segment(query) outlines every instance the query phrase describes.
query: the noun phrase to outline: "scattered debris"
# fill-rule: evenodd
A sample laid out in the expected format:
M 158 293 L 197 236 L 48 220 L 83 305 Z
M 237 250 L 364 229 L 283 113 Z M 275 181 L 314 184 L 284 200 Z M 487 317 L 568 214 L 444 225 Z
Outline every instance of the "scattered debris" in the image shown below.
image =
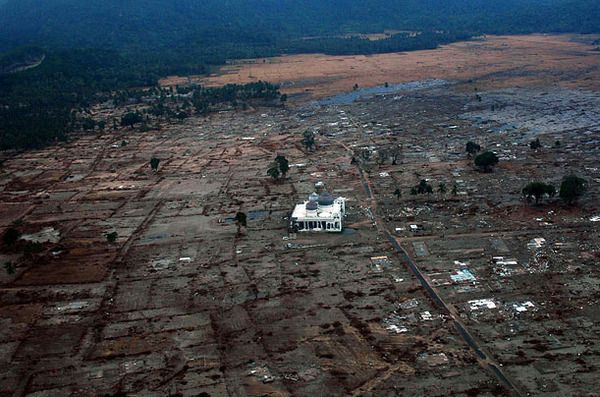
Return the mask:
M 476 310 L 487 309 L 493 309 L 497 308 L 497 304 L 495 303 L 493 299 L 478 299 L 476 300 L 471 300 L 467 302 L 468 305 L 470 309 L 476 311 Z

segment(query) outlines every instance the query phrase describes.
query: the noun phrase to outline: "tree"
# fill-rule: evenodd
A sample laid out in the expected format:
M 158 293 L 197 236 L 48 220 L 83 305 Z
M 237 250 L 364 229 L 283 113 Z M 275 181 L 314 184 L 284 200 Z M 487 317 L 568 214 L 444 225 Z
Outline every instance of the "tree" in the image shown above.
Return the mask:
M 441 182 L 438 186 L 438 193 L 442 194 L 442 195 L 446 193 L 447 192 L 447 188 L 445 183 Z
M 397 199 L 400 200 L 401 196 L 401 192 L 400 188 L 396 188 L 393 194 L 396 195 Z
M 160 163 L 160 159 L 156 158 L 157 157 L 152 157 L 150 161 L 151 168 L 153 172 L 157 172 Z
M 412 188 L 411 189 L 411 194 L 415 195 L 418 194 L 432 194 L 433 192 L 433 187 L 424 179 L 422 179 L 419 183 L 419 184 Z
M 16 266 L 11 262 L 6 262 L 4 265 L 5 270 L 8 275 L 12 275 L 15 274 L 16 270 Z
M 266 173 L 275 180 L 279 179 L 281 177 L 285 177 L 289 169 L 289 161 L 282 155 L 278 155 L 275 159 L 270 165 Z
M 112 244 L 113 243 L 115 243 L 118 237 L 118 233 L 115 231 L 109 233 L 107 233 L 106 236 L 107 241 Z
M 386 160 L 388 157 L 387 151 L 384 149 L 382 148 L 377 151 L 378 159 L 378 164 L 380 165 L 384 164 Z
M 247 227 L 247 215 L 243 212 L 237 212 L 235 218 L 234 218 L 237 228 L 237 234 L 240 235 L 241 233 L 241 227 Z
M 280 97 L 280 101 L 282 104 L 286 102 L 288 97 L 287 98 L 287 94 L 282 94 Z
M 125 127 L 128 126 L 133 127 L 134 124 L 139 123 L 143 121 L 143 118 L 141 114 L 136 112 L 129 112 L 124 115 L 121 119 L 121 126 Z
M 303 143 L 306 147 L 308 151 L 309 150 L 312 151 L 316 149 L 315 139 L 315 135 L 312 131 L 308 130 L 306 130 L 303 134 Z
M 496 154 L 490 151 L 488 151 L 477 156 L 474 161 L 474 164 L 485 172 L 491 172 L 496 164 L 498 164 L 499 160 Z
M 365 161 L 365 162 L 370 160 L 371 159 L 372 151 L 368 148 L 363 148 L 359 153 L 361 158 Z
M 401 153 L 401 149 L 399 146 L 395 145 L 390 149 L 389 153 L 392 159 L 392 165 L 397 165 L 397 162 L 399 157 Z
M 267 171 L 267 175 L 271 176 L 274 180 L 275 180 L 279 179 L 280 175 L 281 175 L 278 164 L 276 162 L 272 162 Z
M 572 205 L 577 199 L 583 195 L 587 188 L 587 183 L 585 179 L 578 177 L 574 175 L 569 175 L 563 179 L 560 188 L 559 194 L 560 198 L 564 200 L 567 204 Z
M 8 228 L 5 232 L 3 236 L 3 241 L 6 246 L 11 246 L 15 244 L 22 234 L 17 230 L 13 228 Z
M 532 150 L 536 150 L 542 147 L 542 145 L 538 137 L 534 141 L 530 142 L 530 147 Z
M 279 155 L 274 159 L 277 164 L 280 172 L 283 178 L 285 178 L 289 169 L 289 161 L 283 155 Z
M 466 152 L 471 156 L 475 154 L 481 150 L 481 146 L 478 144 L 471 141 L 468 141 L 466 145 Z
M 522 189 L 522 193 L 528 201 L 531 201 L 533 197 L 535 200 L 535 205 L 539 204 L 540 200 L 546 195 L 550 197 L 554 197 L 556 193 L 556 189 L 553 185 L 540 182 L 531 182 Z
M 89 118 L 83 118 L 81 121 L 81 125 L 84 130 L 93 130 L 96 125 L 96 123 L 93 119 Z
M 458 187 L 456 183 L 454 183 L 452 188 L 451 193 L 454 197 L 455 196 L 458 194 Z

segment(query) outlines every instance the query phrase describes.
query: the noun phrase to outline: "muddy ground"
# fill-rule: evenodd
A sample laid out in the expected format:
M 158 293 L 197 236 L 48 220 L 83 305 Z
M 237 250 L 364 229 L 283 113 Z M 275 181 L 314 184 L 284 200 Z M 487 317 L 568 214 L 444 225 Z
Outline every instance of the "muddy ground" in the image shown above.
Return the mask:
M 1 166 L 0 229 L 17 228 L 23 237 L 1 253 L 1 262 L 15 265 L 15 273 L 0 272 L 0 396 L 502 396 L 506 395 L 591 396 L 597 395 L 600 326 L 599 295 L 600 93 L 571 87 L 571 76 L 558 84 L 496 87 L 496 78 L 473 75 L 473 82 L 435 75 L 448 81 L 444 85 L 372 96 L 344 105 L 319 106 L 311 103 L 195 117 L 147 132 L 124 129 L 78 138 L 69 143 L 12 157 Z M 311 193 L 319 180 L 335 195 L 348 198 L 347 230 L 341 234 L 288 234 L 287 219 L 294 205 Z M 555 197 L 536 206 L 524 201 L 519 191 L 531 180 L 543 180 L 557 185 L 570 172 L 587 179 L 589 188 L 576 206 L 567 206 Z M 500 163 L 492 173 L 480 173 L 464 150 L 469 139 L 499 154 Z M 265 172 L 278 152 L 290 159 L 291 168 L 285 180 L 272 181 Z M 309 153 L 300 142 L 306 128 L 317 132 L 317 150 Z M 249 215 L 248 227 L 238 236 L 232 219 L 240 209 Z M 412 195 L 409 190 L 424 178 L 435 188 L 432 195 Z M 148 163 L 152 155 L 162 159 L 157 173 L 152 172 Z M 399 150 L 396 164 L 378 152 Z M 537 136 L 544 147 L 533 151 L 528 144 Z M 545 80 L 547 73 L 530 71 L 533 80 Z M 556 70 L 573 66 L 566 59 Z M 117 231 L 114 243 L 105 236 Z
M 224 67 L 216 74 L 208 78 L 173 76 L 160 81 L 165 86 L 195 82 L 208 85 L 221 85 L 229 83 L 245 83 L 261 80 L 281 84 L 283 90 L 294 100 L 300 101 L 351 90 L 355 84 L 362 87 L 430 79 L 444 79 L 456 81 L 470 80 L 478 82 L 480 88 L 484 90 L 520 86 L 545 86 L 558 85 L 565 87 L 599 90 L 600 70 L 598 44 L 593 44 L 599 37 L 595 35 L 528 35 L 524 36 L 488 36 L 470 41 L 455 43 L 432 50 L 362 56 L 299 55 L 253 60 Z

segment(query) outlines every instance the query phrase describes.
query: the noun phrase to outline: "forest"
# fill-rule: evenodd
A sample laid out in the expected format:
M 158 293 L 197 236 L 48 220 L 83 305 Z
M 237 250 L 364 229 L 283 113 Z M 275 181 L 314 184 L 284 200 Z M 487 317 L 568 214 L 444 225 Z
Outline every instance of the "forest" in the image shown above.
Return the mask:
M 78 128 L 73 110 L 87 107 L 115 90 L 156 85 L 159 78 L 168 75 L 203 74 L 231 59 L 248 58 L 300 53 L 367 54 L 435 48 L 440 45 L 484 34 L 510 34 L 540 32 L 568 32 L 591 33 L 600 31 L 600 7 L 597 0 L 507 0 L 503 2 L 484 0 L 362 0 L 228 0 L 129 0 L 0 0 L 0 149 L 18 149 L 39 147 L 66 138 L 70 130 Z M 387 29 L 395 32 L 384 40 L 369 40 L 346 34 L 382 32 Z

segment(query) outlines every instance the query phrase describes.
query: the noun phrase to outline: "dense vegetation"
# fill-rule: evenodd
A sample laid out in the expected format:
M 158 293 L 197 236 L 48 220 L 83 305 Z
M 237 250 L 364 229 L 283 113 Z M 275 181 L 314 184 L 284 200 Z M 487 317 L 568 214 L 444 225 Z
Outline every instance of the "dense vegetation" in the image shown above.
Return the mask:
M 69 130 L 78 126 L 72 110 L 89 106 L 93 102 L 104 99 L 107 94 L 101 94 L 131 86 L 153 84 L 157 76 L 139 70 L 113 50 L 62 50 L 48 53 L 40 66 L 22 72 L 0 75 L 0 149 L 21 148 L 35 148 L 57 140 L 64 139 Z M 10 53 L 5 57 L 15 57 Z
M 84 127 L 74 116 L 73 110 L 106 98 L 107 93 L 132 87 L 155 85 L 158 77 L 173 74 L 200 74 L 230 59 L 275 55 L 285 53 L 322 52 L 333 54 L 363 54 L 424 49 L 486 33 L 573 32 L 600 32 L 600 8 L 597 0 L 508 0 L 501 2 L 486 0 L 229 0 L 0 0 L 0 72 L 0 149 L 36 147 L 64 138 L 69 129 Z M 386 29 L 394 30 L 387 39 L 369 40 L 345 34 L 380 32 Z M 195 101 L 209 101 L 195 96 Z
M 420 0 L 172 0 L 8 0 L 0 7 L 0 36 L 5 48 L 23 44 L 77 47 L 93 46 L 146 51 L 153 48 L 167 49 L 176 46 L 187 49 L 195 46 L 204 48 L 219 47 L 224 43 L 236 44 L 243 43 L 247 46 L 271 46 L 281 48 L 286 40 L 309 36 L 335 35 L 351 32 L 379 32 L 385 29 L 468 31 L 499 33 L 563 31 L 591 32 L 600 29 L 598 0 Z

